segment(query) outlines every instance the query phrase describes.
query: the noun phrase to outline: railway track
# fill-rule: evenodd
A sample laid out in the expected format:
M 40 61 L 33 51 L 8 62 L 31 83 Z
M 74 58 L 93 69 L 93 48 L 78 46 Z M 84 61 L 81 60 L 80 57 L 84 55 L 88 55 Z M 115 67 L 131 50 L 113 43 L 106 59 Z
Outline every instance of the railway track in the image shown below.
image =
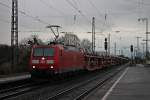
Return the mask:
M 94 86 L 90 88 L 77 97 L 73 100 L 79 100 L 83 99 L 90 93 L 96 89 L 105 85 L 106 83 L 107 82 L 115 76 L 118 72 L 116 72 L 114 73 L 109 76 L 108 76 L 104 79 L 100 81 Z
M 42 87 L 41 84 L 47 84 L 44 82 L 38 82 L 40 83 L 30 82 L 32 83 L 21 84 L 23 85 L 16 86 L 6 89 L 4 89 L 0 90 L 0 100 L 6 99 L 18 96 L 19 95 L 24 94 L 31 91 L 38 89 Z
M 49 92 L 53 92 L 53 90 L 62 90 L 62 87 L 64 86 L 59 85 L 57 85 L 61 82 L 63 85 L 68 86 L 72 83 L 75 83 L 71 81 L 75 81 L 71 79 L 71 76 L 70 78 L 65 80 L 63 79 L 64 80 L 52 81 L 45 81 L 46 83 L 46 85 L 39 83 L 34 83 L 30 81 L 32 80 L 25 82 L 25 84 L 18 82 L 18 85 L 15 81 L 15 86 L 13 82 L 13 86 L 11 83 L 6 85 L 12 85 L 8 87 L 9 88 L 5 87 L 2 89 L 0 89 L 0 100 L 3 99 L 11 99 L 15 100 L 12 98 L 15 98 L 22 97 L 22 93 L 23 94 L 27 93 L 31 91 L 34 92 L 37 88 L 39 91 L 39 88 L 47 88 L 47 86 L 51 88 L 49 91 Z M 76 77 L 78 79 L 82 78 L 78 76 L 73 76 Z M 69 81 L 71 83 L 66 83 Z M 83 76 L 84 77 L 85 77 L 84 73 Z M 43 82 L 42 79 L 41 81 Z M 36 85 L 38 84 L 39 86 Z M 45 86 L 40 86 L 43 85 Z
M 111 79 L 122 70 L 125 68 L 120 68 L 116 70 L 112 73 L 113 72 L 109 72 L 105 73 L 104 77 L 103 78 L 99 76 L 97 76 L 91 79 L 86 81 L 87 82 L 83 82 L 69 88 L 67 88 L 59 92 L 54 95 L 47 98 L 46 100 L 80 100 L 87 96 L 88 94 L 97 88 L 102 86 L 108 81 Z
M 122 68 L 116 70 L 115 68 L 111 70 L 105 70 L 100 72 L 96 72 L 97 74 L 94 74 L 92 72 L 92 75 L 88 74 L 90 75 L 84 79 L 80 77 L 76 78 L 80 80 L 73 79 L 69 81 L 69 80 L 62 82 L 59 81 L 59 83 L 57 82 L 51 83 L 51 82 L 30 84 L 25 84 L 10 88 L 6 89 L 0 90 L 0 100 L 6 99 L 13 100 L 27 98 L 23 100 L 29 99 L 36 100 L 38 99 L 43 100 L 79 100 L 83 98 L 98 87 L 102 86 L 103 85 L 108 81 L 114 76 L 122 70 Z M 66 96 L 71 95 L 70 97 L 66 97 Z M 47 91 L 45 94 L 44 91 Z M 101 73 L 102 74 L 99 74 L 97 73 Z M 47 85 L 44 85 L 45 84 Z M 90 84 L 92 85 L 89 85 Z

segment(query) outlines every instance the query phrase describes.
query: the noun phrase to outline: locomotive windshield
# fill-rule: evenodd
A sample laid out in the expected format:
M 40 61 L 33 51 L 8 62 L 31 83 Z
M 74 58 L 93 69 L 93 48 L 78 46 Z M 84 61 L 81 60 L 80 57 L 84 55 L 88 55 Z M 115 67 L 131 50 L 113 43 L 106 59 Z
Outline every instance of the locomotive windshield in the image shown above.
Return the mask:
M 53 56 L 54 54 L 54 49 L 52 48 L 45 48 L 43 49 L 44 51 L 44 56 Z
M 34 48 L 33 52 L 33 56 L 54 56 L 54 48 Z

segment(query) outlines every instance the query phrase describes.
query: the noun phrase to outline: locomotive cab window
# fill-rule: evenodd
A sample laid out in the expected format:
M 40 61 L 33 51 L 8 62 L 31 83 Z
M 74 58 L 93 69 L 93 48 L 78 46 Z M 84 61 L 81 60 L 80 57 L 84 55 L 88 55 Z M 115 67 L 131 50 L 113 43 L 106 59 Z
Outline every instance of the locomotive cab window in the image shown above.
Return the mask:
M 33 52 L 33 56 L 54 56 L 54 48 L 34 48 Z
M 43 56 L 43 49 L 41 48 L 34 48 L 33 55 L 34 56 Z
M 54 56 L 54 48 L 44 48 L 44 56 Z

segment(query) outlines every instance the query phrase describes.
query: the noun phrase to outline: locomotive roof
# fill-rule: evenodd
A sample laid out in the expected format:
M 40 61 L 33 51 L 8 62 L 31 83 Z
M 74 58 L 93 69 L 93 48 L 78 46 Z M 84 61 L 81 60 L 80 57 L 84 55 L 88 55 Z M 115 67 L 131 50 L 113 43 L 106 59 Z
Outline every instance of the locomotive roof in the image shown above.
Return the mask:
M 45 48 L 48 47 L 57 47 L 62 48 L 64 46 L 60 44 L 54 44 L 56 45 L 50 44 L 52 45 L 34 45 L 33 48 L 42 47 L 40 48 L 45 47 Z
M 79 48 L 72 46 L 65 46 L 61 44 L 51 44 L 49 45 L 34 45 L 33 48 L 37 48 L 40 47 L 38 48 L 42 47 L 40 48 L 45 47 L 45 48 L 48 47 L 57 47 L 61 49 L 72 51 L 79 51 Z

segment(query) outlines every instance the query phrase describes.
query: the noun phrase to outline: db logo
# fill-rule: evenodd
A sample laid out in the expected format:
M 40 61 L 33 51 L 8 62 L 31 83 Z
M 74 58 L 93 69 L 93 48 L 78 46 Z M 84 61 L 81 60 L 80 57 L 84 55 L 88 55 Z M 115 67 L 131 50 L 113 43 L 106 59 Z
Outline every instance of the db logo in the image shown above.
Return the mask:
M 41 63 L 44 64 L 45 62 L 45 60 L 41 60 Z

